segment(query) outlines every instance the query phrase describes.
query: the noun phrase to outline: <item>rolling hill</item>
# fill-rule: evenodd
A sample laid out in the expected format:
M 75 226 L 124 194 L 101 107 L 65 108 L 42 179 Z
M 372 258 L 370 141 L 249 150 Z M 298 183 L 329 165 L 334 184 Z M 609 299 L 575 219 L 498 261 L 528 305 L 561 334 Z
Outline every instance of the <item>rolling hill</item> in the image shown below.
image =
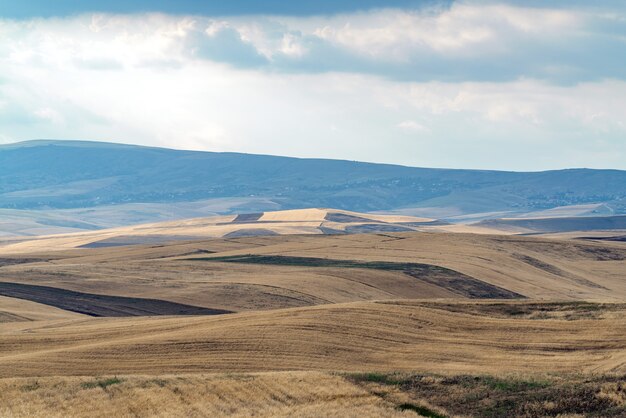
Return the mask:
M 462 304 L 440 305 L 411 301 L 407 302 L 390 301 L 352 303 L 217 316 L 180 318 L 111 318 L 41 323 L 19 323 L 0 329 L 0 377 L 72 375 L 159 374 L 194 372 L 232 372 L 311 370 L 339 371 L 388 370 L 406 370 L 426 372 L 495 373 L 504 369 L 510 372 L 595 372 L 626 371 L 626 323 L 619 318 L 625 313 L 623 305 L 609 309 L 605 315 L 601 308 L 595 320 L 582 317 L 575 319 L 517 319 L 514 309 L 509 311 L 501 304 Z M 502 312 L 500 317 L 493 318 L 493 310 Z M 542 305 L 536 305 L 536 314 L 542 310 Z M 572 306 L 573 313 L 581 307 Z
M 38 141 L 0 147 L 0 275 L 0 416 L 243 416 L 577 416 L 591 411 L 598 416 L 622 416 L 626 411 L 626 321 L 626 247 L 623 241 L 626 172 L 610 170 L 570 170 L 536 173 L 425 169 L 364 163 L 222 153 L 204 153 L 86 142 Z M 443 217 L 466 224 L 449 224 Z
M 193 219 L 47 237 L 24 237 L 0 247 L 0 416 L 264 416 L 468 416 L 564 416 L 592 411 L 599 416 L 623 416 L 626 406 L 623 390 L 626 370 L 626 284 L 624 277 L 626 246 L 622 242 L 446 232 L 448 227 L 430 219 L 372 215 L 331 209 L 308 209 Z M 367 233 L 340 233 L 367 224 Z M 257 228 L 274 230 L 275 234 L 248 234 Z M 400 232 L 384 230 L 401 226 L 412 230 Z
M 373 234 L 326 235 L 320 234 L 214 238 L 207 240 L 164 242 L 128 245 L 82 246 L 80 239 L 64 249 L 61 242 L 19 247 L 24 253 L 4 251 L 0 246 L 0 294 L 92 316 L 156 315 L 255 311 L 374 300 L 422 299 L 483 299 L 624 302 L 626 298 L 626 283 L 622 280 L 626 257 L 626 248 L 619 242 L 566 241 L 529 237 L 428 232 L 384 232 Z M 20 313 L 6 310 L 6 316 Z
M 318 234 L 335 235 L 380 232 L 402 232 L 438 229 L 448 224 L 434 219 L 397 215 L 365 214 L 334 209 L 323 209 L 315 208 L 265 212 L 179 220 L 137 225 L 86 232 L 37 236 L 21 236 L 0 240 L 0 247 L 3 254 L 53 248 L 57 250 L 82 247 L 87 248 L 134 245 L 132 244 L 156 244 L 177 241 L 186 241 L 210 238 L 237 238 L 249 236 L 293 235 L 302 234 Z M 485 228 L 473 228 L 478 231 L 490 231 Z

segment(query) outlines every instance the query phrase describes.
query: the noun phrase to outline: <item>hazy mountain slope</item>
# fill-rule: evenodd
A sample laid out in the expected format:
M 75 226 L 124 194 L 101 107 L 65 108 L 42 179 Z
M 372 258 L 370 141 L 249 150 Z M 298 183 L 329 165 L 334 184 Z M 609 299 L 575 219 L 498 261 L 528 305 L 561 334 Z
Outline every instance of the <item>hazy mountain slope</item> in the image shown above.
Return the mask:
M 626 216 L 582 217 L 537 218 L 505 219 L 492 219 L 479 222 L 474 225 L 492 229 L 518 233 L 537 233 L 560 232 L 610 230 L 626 230 Z
M 130 203 L 67 209 L 0 209 L 0 236 L 32 236 L 69 233 L 140 224 L 183 219 L 215 216 L 219 214 L 237 212 L 243 207 L 249 212 L 263 212 L 281 207 L 269 199 L 250 197 L 240 198 L 222 198 L 185 202 L 145 203 Z
M 220 198 L 263 197 L 275 202 L 281 208 L 328 207 L 361 211 L 390 210 L 405 207 L 453 207 L 462 213 L 495 211 L 499 210 L 520 212 L 583 203 L 607 203 L 626 198 L 626 171 L 586 169 L 528 173 L 468 170 L 431 169 L 335 160 L 308 159 L 228 153 L 194 152 L 103 143 L 67 141 L 31 141 L 0 147 L 0 207 L 25 209 L 42 208 L 73 208 L 137 202 L 179 202 Z M 621 203 L 616 206 L 618 211 L 626 211 Z

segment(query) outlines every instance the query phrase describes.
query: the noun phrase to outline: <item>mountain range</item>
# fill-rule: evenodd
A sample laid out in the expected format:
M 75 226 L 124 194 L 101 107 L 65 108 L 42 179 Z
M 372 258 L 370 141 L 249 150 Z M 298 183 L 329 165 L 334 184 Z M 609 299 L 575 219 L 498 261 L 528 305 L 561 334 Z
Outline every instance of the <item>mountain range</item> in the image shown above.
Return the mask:
M 537 172 L 520 172 L 456 169 L 421 168 L 340 160 L 310 159 L 248 154 L 188 151 L 88 141 L 35 140 L 0 146 L 0 217 L 32 219 L 34 213 L 50 225 L 63 226 L 64 213 L 71 213 L 71 227 L 86 229 L 153 221 L 183 217 L 317 207 L 326 207 L 363 212 L 387 212 L 452 220 L 479 219 L 501 216 L 521 216 L 565 207 L 565 215 L 612 215 L 626 213 L 626 171 L 612 170 L 572 169 Z

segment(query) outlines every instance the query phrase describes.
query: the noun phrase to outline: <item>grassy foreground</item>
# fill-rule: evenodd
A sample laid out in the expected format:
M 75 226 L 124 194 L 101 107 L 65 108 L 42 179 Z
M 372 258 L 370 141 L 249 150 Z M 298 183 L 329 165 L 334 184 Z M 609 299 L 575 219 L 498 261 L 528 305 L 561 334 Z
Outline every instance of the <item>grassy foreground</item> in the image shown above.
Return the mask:
M 11 417 L 217 417 L 221 416 L 244 417 L 388 417 L 415 416 L 413 412 L 400 410 L 392 403 L 339 376 L 315 372 L 288 372 L 284 373 L 205 375 L 136 376 L 20 378 L 0 380 L 0 417 Z
M 452 416 L 495 417 L 620 417 L 626 416 L 626 375 L 604 375 L 600 376 L 568 375 L 525 376 L 521 375 L 494 376 L 490 375 L 453 375 L 449 376 L 397 374 L 367 373 L 351 375 L 349 379 L 386 399 L 394 399 L 400 409 L 414 411 L 420 415 L 436 418 Z
M 277 372 L 249 374 L 134 376 L 19 378 L 0 380 L 0 417 L 45 417 L 164 417 L 175 416 L 198 417 L 232 416 L 239 417 L 377 417 L 424 416 L 434 418 L 465 416 L 488 417 L 622 417 L 626 415 L 626 375 L 572 376 L 547 375 L 543 377 L 468 375 L 436 375 L 397 373 L 340 374 L 316 372 Z

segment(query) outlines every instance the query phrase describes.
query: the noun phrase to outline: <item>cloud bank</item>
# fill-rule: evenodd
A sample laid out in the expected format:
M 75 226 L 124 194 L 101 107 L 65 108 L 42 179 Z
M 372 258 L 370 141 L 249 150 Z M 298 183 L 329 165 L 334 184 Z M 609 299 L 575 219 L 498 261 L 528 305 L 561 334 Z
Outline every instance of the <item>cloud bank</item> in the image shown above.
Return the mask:
M 595 6 L 556 3 L 527 6 L 519 3 L 461 2 L 443 5 L 431 4 L 415 9 L 384 9 L 319 16 L 215 16 L 163 14 L 84 14 L 71 17 L 0 20 L 0 143 L 37 138 L 92 139 L 191 149 L 353 159 L 428 166 L 511 169 L 543 169 L 579 166 L 626 168 L 626 11 L 618 5 Z

